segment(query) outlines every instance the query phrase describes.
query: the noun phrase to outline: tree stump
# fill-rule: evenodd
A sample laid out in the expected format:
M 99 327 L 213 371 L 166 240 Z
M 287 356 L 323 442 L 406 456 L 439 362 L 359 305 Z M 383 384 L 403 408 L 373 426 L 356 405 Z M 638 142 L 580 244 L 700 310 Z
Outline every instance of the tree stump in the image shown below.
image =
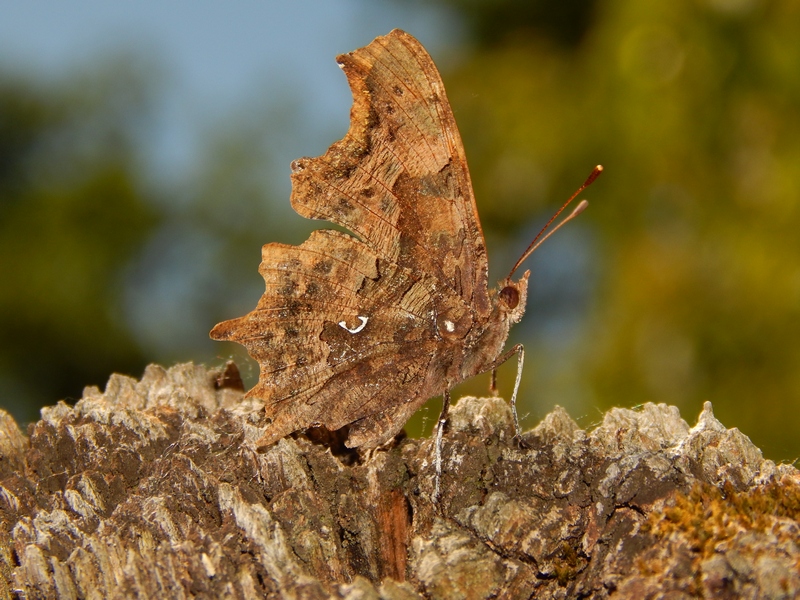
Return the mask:
M 377 451 L 357 452 L 344 448 L 336 435 L 315 430 L 283 439 L 261 454 L 254 447 L 265 425 L 258 401 L 242 400 L 242 384 L 234 364 L 216 370 L 185 363 L 171 368 L 148 366 L 141 381 L 114 374 L 103 392 L 91 386 L 73 408 L 63 403 L 42 410 L 42 418 L 23 435 L 9 414 L 0 414 L 0 598 L 327 598 L 370 599 L 453 598 L 639 598 L 658 597 L 791 598 L 800 596 L 800 475 L 794 467 L 771 463 L 739 430 L 722 427 L 707 403 L 696 425 L 690 428 L 672 406 L 647 404 L 636 410 L 610 409 L 596 428 L 585 432 L 559 407 L 519 441 L 514 439 L 510 408 L 501 398 L 462 398 L 453 408 L 445 440 L 441 498 L 433 503 L 434 470 L 432 440 L 399 438 Z

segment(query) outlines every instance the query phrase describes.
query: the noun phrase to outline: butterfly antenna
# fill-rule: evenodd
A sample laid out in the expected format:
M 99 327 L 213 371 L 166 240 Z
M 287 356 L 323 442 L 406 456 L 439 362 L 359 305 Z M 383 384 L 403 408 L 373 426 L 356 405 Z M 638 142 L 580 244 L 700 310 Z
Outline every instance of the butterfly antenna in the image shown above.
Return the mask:
M 587 200 L 582 200 L 573 210 L 570 214 L 559 223 L 543 237 L 541 237 L 550 226 L 576 197 L 599 177 L 603 170 L 602 165 L 597 165 L 586 180 L 570 197 L 545 225 L 536 236 L 509 273 L 509 279 L 525 260 L 545 241 L 561 227 L 581 213 L 588 205 Z

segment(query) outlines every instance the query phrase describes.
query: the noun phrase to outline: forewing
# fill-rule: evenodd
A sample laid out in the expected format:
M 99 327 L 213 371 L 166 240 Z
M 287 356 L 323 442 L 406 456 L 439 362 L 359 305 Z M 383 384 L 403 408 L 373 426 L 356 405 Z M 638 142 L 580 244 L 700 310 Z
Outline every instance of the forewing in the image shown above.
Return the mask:
M 401 266 L 430 276 L 452 289 L 480 315 L 488 314 L 487 258 L 461 139 L 440 76 L 431 58 L 417 40 L 398 29 L 363 48 L 337 58 L 347 77 L 354 97 L 349 132 L 322 156 L 294 161 L 292 205 L 304 217 L 329 220 L 354 232 L 379 256 Z

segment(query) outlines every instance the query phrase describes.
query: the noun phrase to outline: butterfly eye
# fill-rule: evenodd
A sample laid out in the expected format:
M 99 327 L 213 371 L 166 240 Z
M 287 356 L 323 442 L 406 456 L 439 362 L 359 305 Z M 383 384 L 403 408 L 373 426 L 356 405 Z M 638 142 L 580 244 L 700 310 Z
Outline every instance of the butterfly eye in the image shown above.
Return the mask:
M 519 294 L 518 290 L 514 287 L 510 286 L 505 286 L 500 292 L 500 298 L 502 301 L 508 308 L 513 309 L 517 307 L 519 303 Z

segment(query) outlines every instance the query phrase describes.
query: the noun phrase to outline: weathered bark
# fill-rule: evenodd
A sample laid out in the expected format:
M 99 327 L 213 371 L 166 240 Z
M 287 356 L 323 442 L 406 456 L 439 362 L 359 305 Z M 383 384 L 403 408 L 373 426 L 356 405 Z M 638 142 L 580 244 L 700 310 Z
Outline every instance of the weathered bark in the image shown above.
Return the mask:
M 708 403 L 692 429 L 672 406 L 647 404 L 637 411 L 611 409 L 598 427 L 586 433 L 559 407 L 525 437 L 522 448 L 514 439 L 510 412 L 503 400 L 464 398 L 454 407 L 446 436 L 441 501 L 431 503 L 434 473 L 431 439 L 401 439 L 372 453 L 356 454 L 315 433 L 283 439 L 261 455 L 253 450 L 264 426 L 258 404 L 243 400 L 236 367 L 215 371 L 185 363 L 168 369 L 150 366 L 141 381 L 113 375 L 104 392 L 89 387 L 74 408 L 62 403 L 44 410 L 25 438 L 8 414 L 0 416 L 0 597 L 51 598 L 197 597 L 402 598 L 746 597 L 787 598 L 800 595 L 800 475 L 795 468 L 766 461 L 746 436 L 717 422 Z

